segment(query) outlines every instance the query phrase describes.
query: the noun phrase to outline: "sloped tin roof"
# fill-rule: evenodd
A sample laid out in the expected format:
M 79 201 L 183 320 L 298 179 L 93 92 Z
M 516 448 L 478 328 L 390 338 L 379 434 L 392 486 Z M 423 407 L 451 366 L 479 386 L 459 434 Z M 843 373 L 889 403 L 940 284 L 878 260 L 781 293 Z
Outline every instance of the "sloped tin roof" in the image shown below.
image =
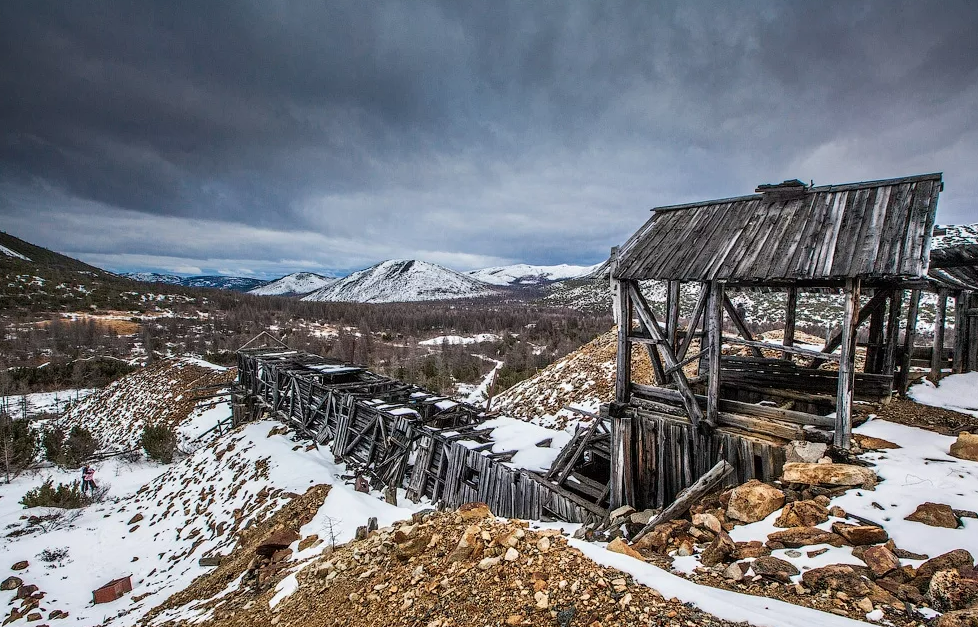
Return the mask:
M 652 217 L 620 249 L 618 267 L 614 273 L 617 278 L 707 281 L 717 279 L 739 282 L 771 283 L 852 278 L 922 278 L 927 275 L 931 235 L 943 175 L 937 173 L 894 179 L 789 190 L 654 209 Z

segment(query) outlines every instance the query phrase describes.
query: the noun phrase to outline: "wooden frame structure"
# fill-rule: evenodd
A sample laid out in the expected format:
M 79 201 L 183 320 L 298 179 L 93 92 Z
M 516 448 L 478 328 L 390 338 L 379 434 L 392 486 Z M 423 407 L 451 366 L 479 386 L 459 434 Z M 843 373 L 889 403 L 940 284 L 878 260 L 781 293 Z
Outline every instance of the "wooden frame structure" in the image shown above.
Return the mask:
M 853 398 L 887 399 L 892 392 L 898 359 L 903 380 L 907 377 L 914 336 L 913 324 L 904 335 L 904 352 L 899 352 L 899 325 L 905 289 L 911 291 L 905 320 L 915 320 L 921 289 L 926 289 L 930 244 L 938 196 L 943 187 L 940 173 L 887 180 L 810 188 L 799 181 L 759 186 L 754 195 L 654 209 L 652 217 L 622 247 L 613 250 L 609 270 L 619 331 L 615 401 L 606 409 L 612 419 L 611 508 L 628 503 L 638 509 L 664 505 L 723 458 L 736 469 L 727 481 L 737 483 L 755 477 L 770 479 L 779 476 L 788 440 L 826 437 L 839 447 L 849 448 Z M 841 330 L 820 353 L 794 346 L 794 319 L 800 290 L 837 290 L 845 296 Z M 728 296 L 731 291 L 744 289 L 783 291 L 787 297 L 785 337 L 779 347 L 756 340 Z M 631 350 L 640 343 L 652 362 L 658 386 L 641 386 L 630 381 Z M 666 308 L 661 323 L 643 294 L 642 283 L 652 280 L 666 283 Z M 858 327 L 869 321 L 866 366 L 858 374 L 854 365 Z M 695 284 L 699 295 L 683 329 L 679 298 L 683 285 Z M 804 410 L 753 404 L 759 400 L 787 401 Z M 827 406 L 837 411 L 834 420 L 817 414 Z M 740 347 L 744 355 L 724 354 L 724 347 Z M 820 436 L 806 425 L 832 430 Z M 738 335 L 723 334 L 729 325 Z
M 914 349 L 913 358 L 925 358 L 929 361 L 930 373 L 928 378 L 936 383 L 949 368 L 953 374 L 978 370 L 978 224 L 934 227 L 929 276 L 937 299 L 932 346 L 921 350 Z M 948 323 L 947 306 L 950 299 L 954 301 L 954 343 L 949 347 L 945 345 Z
M 357 472 L 371 478 L 377 486 L 405 488 L 407 497 L 416 501 L 426 497 L 435 503 L 454 508 L 471 501 L 485 501 L 496 515 L 532 519 L 551 519 L 588 523 L 606 517 L 607 490 L 586 469 L 601 451 L 608 421 L 595 420 L 585 436 L 582 428 L 547 473 L 537 473 L 509 464 L 516 451 L 493 451 L 492 429 L 482 426 L 492 416 L 477 407 L 430 393 L 424 389 L 370 372 L 366 369 L 308 353 L 280 348 L 255 348 L 238 351 L 238 381 L 232 391 L 235 425 L 269 415 L 292 427 L 301 438 L 329 447 L 338 459 Z M 611 457 L 604 442 L 605 456 Z

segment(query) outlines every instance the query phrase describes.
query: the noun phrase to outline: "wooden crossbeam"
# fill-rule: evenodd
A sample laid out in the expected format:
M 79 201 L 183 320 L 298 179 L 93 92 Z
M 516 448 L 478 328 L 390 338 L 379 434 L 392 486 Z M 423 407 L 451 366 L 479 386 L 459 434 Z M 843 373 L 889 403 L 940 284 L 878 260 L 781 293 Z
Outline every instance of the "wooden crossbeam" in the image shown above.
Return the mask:
M 727 295 L 723 293 L 723 306 L 725 310 L 730 317 L 738 331 L 745 340 L 750 341 L 754 341 L 754 337 L 748 328 L 746 323 L 740 315 Z M 761 351 L 752 345 L 748 345 L 755 356 L 762 357 Z
M 790 346 L 782 346 L 763 342 L 753 341 L 728 336 L 724 336 L 723 341 L 728 343 L 745 345 L 754 347 L 779 351 L 802 356 L 811 357 L 823 361 L 839 361 L 840 356 L 833 353 L 824 353 L 817 351 Z
M 866 321 L 875 310 L 883 304 L 889 292 L 882 290 L 876 290 L 874 296 L 863 306 L 859 310 L 858 316 L 855 323 L 857 329 Z M 841 346 L 843 339 L 843 330 L 840 330 L 831 337 L 821 352 L 828 354 L 832 353 Z M 807 367 L 817 368 L 827 357 L 814 359 Z
M 683 359 L 685 356 L 695 335 L 695 330 L 701 319 L 706 306 L 709 294 L 708 284 L 704 284 L 701 290 L 695 305 L 684 337 L 677 352 L 677 358 Z

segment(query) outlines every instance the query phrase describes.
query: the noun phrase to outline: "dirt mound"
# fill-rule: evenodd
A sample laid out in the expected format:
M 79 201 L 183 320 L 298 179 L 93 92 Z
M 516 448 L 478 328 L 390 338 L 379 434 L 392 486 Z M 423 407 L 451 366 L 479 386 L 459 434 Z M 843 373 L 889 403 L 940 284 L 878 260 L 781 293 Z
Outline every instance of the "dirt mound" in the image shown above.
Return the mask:
M 201 396 L 206 396 L 208 392 L 194 389 L 231 381 L 237 372 L 233 369 L 220 368 L 197 360 L 181 358 L 163 360 L 125 376 L 73 406 L 58 422 L 66 429 L 79 424 L 89 429 L 101 443 L 122 448 L 135 447 L 144 425 L 167 422 L 175 426 L 182 424 L 193 412 Z
M 493 401 L 493 409 L 507 415 L 527 420 L 556 415 L 563 407 L 571 404 L 596 410 L 599 404 L 613 399 L 616 369 L 617 331 L 613 330 L 598 337 L 579 349 L 550 365 L 534 376 L 499 394 Z M 650 363 L 644 347 L 633 347 L 632 362 L 632 380 L 638 383 L 651 384 L 654 379 Z
M 595 625 L 671 624 L 730 625 L 676 600 L 667 600 L 651 588 L 635 583 L 629 575 L 597 565 L 567 543 L 555 530 L 531 530 L 525 521 L 503 521 L 471 509 L 468 513 L 428 513 L 415 515 L 415 520 L 380 529 L 365 540 L 352 542 L 307 563 L 297 576 L 293 592 L 269 609 L 277 587 L 256 590 L 240 583 L 234 592 L 218 594 L 203 612 L 181 619 L 198 625 L 247 626 L 258 624 L 312 627 L 332 625 L 417 625 L 431 627 L 458 625 Z M 221 575 L 224 581 L 232 580 L 233 571 Z M 207 587 L 208 594 L 218 587 Z

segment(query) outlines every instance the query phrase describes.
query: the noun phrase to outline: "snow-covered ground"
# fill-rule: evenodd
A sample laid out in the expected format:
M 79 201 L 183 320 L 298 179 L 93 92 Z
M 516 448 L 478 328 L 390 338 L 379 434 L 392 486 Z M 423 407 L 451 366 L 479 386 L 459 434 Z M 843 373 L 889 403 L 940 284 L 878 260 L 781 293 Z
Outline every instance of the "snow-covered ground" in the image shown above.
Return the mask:
M 951 375 L 942 378 L 936 386 L 928 380 L 923 379 L 908 391 L 909 396 L 919 403 L 948 409 L 978 417 L 978 371 Z
M 464 396 L 464 401 L 482 407 L 488 399 L 489 389 L 495 379 L 500 368 L 504 365 L 503 361 L 493 359 L 480 355 L 477 356 L 483 359 L 494 362 L 494 367 L 486 375 L 479 384 L 475 385 L 465 384 L 458 384 L 458 391 L 460 396 Z
M 248 293 L 255 295 L 304 295 L 320 289 L 330 284 L 337 279 L 309 272 L 298 272 L 286 276 L 249 291 Z
M 317 533 L 322 537 L 335 536 L 337 542 L 348 541 L 369 516 L 378 516 L 381 526 L 410 516 L 411 512 L 424 506 L 400 499 L 408 507 L 395 507 L 385 503 L 379 494 L 363 494 L 344 484 L 339 475 L 346 472 L 326 449 L 295 450 L 295 443 L 286 435 L 267 436 L 278 423 L 267 421 L 250 424 L 167 468 L 149 462 L 129 464 L 115 459 L 100 465 L 95 479 L 111 485 L 110 501 L 87 507 L 69 527 L 45 531 L 38 528 L 32 533 L 6 538 L 0 545 L 0 578 L 15 574 L 46 593 L 41 605 L 45 615 L 56 608 L 70 613 L 71 624 L 134 625 L 148 611 L 207 571 L 196 562 L 202 555 L 229 552 L 235 541 L 234 531 L 271 514 L 288 500 L 288 493 L 304 493 L 312 481 L 333 486 L 319 515 L 303 528 L 303 536 Z M 26 491 L 41 484 L 48 475 L 21 476 L 8 485 L 0 485 L 0 525 L 6 534 L 31 526 L 21 517 L 55 512 L 50 508 L 24 509 L 18 502 Z M 133 592 L 116 601 L 93 606 L 92 591 L 114 579 L 132 574 Z M 68 556 L 60 562 L 44 563 L 39 556 L 44 549 L 68 548 Z M 77 479 L 76 472 L 51 471 L 55 483 Z M 22 559 L 30 562 L 26 570 L 8 573 L 9 566 Z M 11 600 L 17 590 L 0 593 L 0 602 Z M 129 524 L 138 513 L 144 519 Z M 23 619 L 12 624 L 26 624 Z
M 28 417 L 43 413 L 48 414 L 56 414 L 61 412 L 70 404 L 83 400 L 97 390 L 89 388 L 80 388 L 49 392 L 35 393 L 23 395 L 15 395 L 0 397 L 0 410 L 6 410 L 12 417 L 21 418 L 25 412 Z
M 24 255 L 4 246 L 0 245 L 0 253 L 5 255 L 21 259 L 27 261 L 31 261 L 31 259 Z
M 563 264 L 548 266 L 539 266 L 524 264 L 486 268 L 467 272 L 466 274 L 486 283 L 503 286 L 508 285 L 532 285 L 581 277 L 594 271 L 600 264 L 592 266 L 582 266 Z
M 363 302 L 381 303 L 386 302 L 402 302 L 468 298 L 491 295 L 495 291 L 493 286 L 468 276 L 438 265 L 416 260 L 389 260 L 337 280 L 303 298 L 310 301 Z
M 469 336 L 447 335 L 443 336 L 439 336 L 425 340 L 419 341 L 418 344 L 424 346 L 439 346 L 445 343 L 451 345 L 462 345 L 478 343 L 499 341 L 501 337 L 495 334 L 489 333 L 482 333 Z

